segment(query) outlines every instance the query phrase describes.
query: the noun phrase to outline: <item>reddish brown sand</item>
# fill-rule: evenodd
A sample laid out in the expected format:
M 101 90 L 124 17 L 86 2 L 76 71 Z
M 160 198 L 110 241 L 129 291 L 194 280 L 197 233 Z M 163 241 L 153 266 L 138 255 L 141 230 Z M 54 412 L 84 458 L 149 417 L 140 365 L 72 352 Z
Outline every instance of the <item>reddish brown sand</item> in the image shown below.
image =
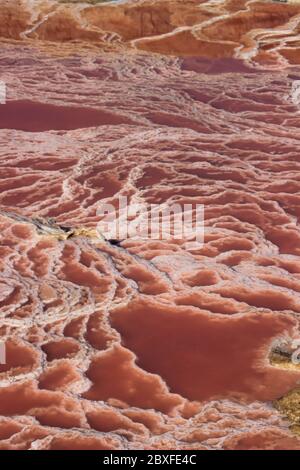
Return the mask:
M 0 107 L 0 335 L 6 346 L 7 362 L 0 366 L 0 449 L 300 449 L 300 439 L 289 430 L 287 422 L 272 403 L 295 387 L 300 379 L 300 368 L 286 369 L 270 365 L 269 353 L 276 339 L 299 339 L 300 287 L 300 143 L 299 44 L 297 34 L 300 6 L 232 0 L 210 4 L 194 0 L 133 0 L 124 4 L 92 7 L 58 5 L 55 1 L 37 1 L 33 13 L 31 1 L 0 0 L 0 79 L 7 84 L 7 104 Z M 202 248 L 191 252 L 183 241 L 123 241 L 120 247 L 88 236 L 84 231 L 65 241 L 38 228 L 35 217 L 54 217 L 62 226 L 95 228 L 97 203 L 102 200 L 115 204 L 119 194 L 151 203 L 172 202 L 205 204 L 205 242 Z

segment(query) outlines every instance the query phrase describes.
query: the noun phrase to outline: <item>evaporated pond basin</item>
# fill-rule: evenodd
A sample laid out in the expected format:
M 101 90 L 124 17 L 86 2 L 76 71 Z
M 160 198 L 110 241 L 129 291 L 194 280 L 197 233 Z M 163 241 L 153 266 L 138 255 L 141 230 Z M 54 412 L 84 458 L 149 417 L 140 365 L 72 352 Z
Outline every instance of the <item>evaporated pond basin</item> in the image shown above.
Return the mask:
M 54 130 L 73 130 L 83 128 L 94 127 L 104 125 L 133 124 L 131 120 L 124 116 L 116 115 L 107 111 L 93 108 L 85 107 L 62 106 L 25 100 L 19 100 L 17 101 L 12 101 L 0 106 L 0 129 L 12 129 L 30 132 L 40 132 Z

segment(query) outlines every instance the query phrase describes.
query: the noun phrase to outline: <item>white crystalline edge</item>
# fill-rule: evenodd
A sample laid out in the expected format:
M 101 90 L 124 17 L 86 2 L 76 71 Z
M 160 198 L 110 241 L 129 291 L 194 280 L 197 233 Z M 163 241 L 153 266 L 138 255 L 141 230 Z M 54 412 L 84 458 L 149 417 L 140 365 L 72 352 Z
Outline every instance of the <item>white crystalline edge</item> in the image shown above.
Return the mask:
M 291 94 L 291 99 L 294 105 L 296 106 L 300 106 L 300 80 L 295 80 L 292 85 Z

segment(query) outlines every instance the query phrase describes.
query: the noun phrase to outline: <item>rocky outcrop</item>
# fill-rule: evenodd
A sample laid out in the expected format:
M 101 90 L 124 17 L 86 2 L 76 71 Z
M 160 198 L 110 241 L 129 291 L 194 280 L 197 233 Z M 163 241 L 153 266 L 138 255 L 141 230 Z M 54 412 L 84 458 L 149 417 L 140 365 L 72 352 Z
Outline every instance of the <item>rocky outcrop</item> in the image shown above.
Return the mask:
M 0 23 L 0 36 L 17 40 L 26 38 L 53 41 L 80 41 L 91 42 L 103 49 L 140 49 L 164 54 L 189 56 L 198 55 L 213 58 L 232 57 L 246 60 L 257 65 L 266 65 L 270 67 L 285 66 L 289 63 L 298 64 L 300 58 L 298 35 L 300 12 L 300 5 L 295 2 L 283 4 L 270 0 L 259 1 L 247 0 L 226 0 L 215 2 L 209 2 L 198 0 L 130 0 L 122 2 L 84 2 L 45 0 L 38 0 L 33 3 L 26 0 L 1 0 Z

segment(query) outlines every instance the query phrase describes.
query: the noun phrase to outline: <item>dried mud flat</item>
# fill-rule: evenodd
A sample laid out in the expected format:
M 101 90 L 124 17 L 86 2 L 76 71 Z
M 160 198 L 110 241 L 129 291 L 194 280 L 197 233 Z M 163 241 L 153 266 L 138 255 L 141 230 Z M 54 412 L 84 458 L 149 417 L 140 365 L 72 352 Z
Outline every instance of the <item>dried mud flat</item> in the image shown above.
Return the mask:
M 7 362 L 0 366 L 0 449 L 299 449 L 299 393 L 300 367 L 290 361 L 289 344 L 299 339 L 300 235 L 298 219 L 300 212 L 300 100 L 299 37 L 300 6 L 250 1 L 136 1 L 97 5 L 0 0 L 0 80 L 6 83 L 7 103 L 0 106 L 0 335 L 6 346 Z M 121 194 L 133 201 L 205 204 L 205 242 L 202 248 L 193 252 L 181 241 L 126 240 L 119 246 L 95 237 L 98 201 L 114 203 Z M 74 229 L 69 239 L 59 227 Z

